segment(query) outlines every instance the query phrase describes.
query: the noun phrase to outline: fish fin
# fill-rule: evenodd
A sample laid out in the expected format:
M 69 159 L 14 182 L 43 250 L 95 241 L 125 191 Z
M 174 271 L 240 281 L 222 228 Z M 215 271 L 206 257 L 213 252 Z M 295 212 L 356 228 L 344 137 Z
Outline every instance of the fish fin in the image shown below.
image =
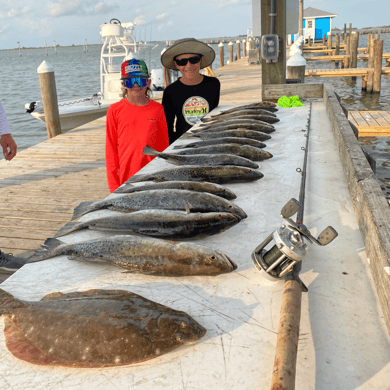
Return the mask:
M 148 145 L 146 145 L 143 150 L 142 154 L 144 155 L 153 156 L 159 156 L 160 154 L 161 153 L 155 150 L 155 149 Z
M 129 187 L 134 188 L 134 185 L 129 184 L 125 184 L 121 186 L 116 189 L 113 193 L 125 193 L 127 192 L 127 188 Z
M 125 184 L 133 183 L 135 182 L 139 182 L 151 180 L 154 180 L 147 177 L 150 175 L 145 176 L 144 174 L 137 174 L 139 175 L 134 175 L 125 182 Z
M 32 255 L 29 259 L 29 263 L 31 262 L 35 262 L 47 259 L 53 257 L 57 255 L 56 250 L 56 249 L 64 243 L 55 238 L 48 238 L 41 247 L 36 250 L 35 249 L 34 255 Z
M 17 299 L 11 294 L 1 289 L 0 290 L 0 315 L 6 314 L 12 311 L 12 309 L 13 309 L 26 306 L 21 301 Z
M 84 201 L 86 202 L 81 202 L 74 210 L 73 217 L 72 215 L 72 220 L 78 219 L 80 217 L 92 211 L 94 211 L 94 208 L 89 206 L 97 202 L 93 201 Z
M 70 233 L 87 227 L 88 226 L 86 223 L 74 222 L 69 222 L 58 231 L 54 236 L 54 238 L 57 238 L 65 235 Z
M 186 145 L 177 145 L 172 148 L 174 149 L 181 149 L 186 148 Z
M 71 260 L 82 262 L 94 262 L 105 263 L 110 262 L 105 259 L 100 258 L 96 257 L 91 258 L 80 255 L 76 255 L 74 254 L 68 256 L 68 259 Z
M 184 202 L 185 209 L 187 214 L 190 214 L 191 212 L 189 207 L 186 201 L 182 201 Z

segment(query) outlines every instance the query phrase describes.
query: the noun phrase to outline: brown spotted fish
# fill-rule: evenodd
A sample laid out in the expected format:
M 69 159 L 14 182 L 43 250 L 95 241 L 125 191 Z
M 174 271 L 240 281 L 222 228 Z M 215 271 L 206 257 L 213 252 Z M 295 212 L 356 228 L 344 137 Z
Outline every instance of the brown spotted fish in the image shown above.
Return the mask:
M 129 272 L 142 274 L 164 276 L 217 275 L 231 272 L 237 268 L 236 264 L 223 253 L 212 248 L 189 242 L 176 242 L 153 238 L 128 235 L 117 235 L 109 237 L 96 239 L 72 244 L 66 244 L 54 238 L 47 239 L 42 247 L 35 251 L 34 255 L 28 259 L 30 263 L 61 255 L 67 255 L 70 260 L 88 261 L 94 263 L 102 262 L 112 264 L 125 269 Z
M 8 350 L 17 358 L 36 365 L 59 366 L 78 368 L 96 368 L 134 364 L 160 356 L 181 346 L 196 342 L 205 335 L 206 330 L 186 313 L 172 309 L 130 292 L 122 290 L 104 290 L 98 289 L 64 294 L 57 292 L 45 296 L 39 301 L 21 301 L 0 288 L 0 314 L 5 316 L 5 343 Z

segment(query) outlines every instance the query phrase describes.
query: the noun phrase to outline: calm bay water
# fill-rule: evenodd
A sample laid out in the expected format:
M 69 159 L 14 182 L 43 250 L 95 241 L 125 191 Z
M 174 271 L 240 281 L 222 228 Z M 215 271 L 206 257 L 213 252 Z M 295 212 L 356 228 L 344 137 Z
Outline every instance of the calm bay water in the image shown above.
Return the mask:
M 47 139 L 46 125 L 27 114 L 23 105 L 41 99 L 39 81 L 37 71 L 38 66 L 46 59 L 53 67 L 55 72 L 58 100 L 88 96 L 100 92 L 100 45 L 91 45 L 85 53 L 82 46 L 64 47 L 58 47 L 56 54 L 53 48 L 49 48 L 47 56 L 45 49 L 29 49 L 21 50 L 21 57 L 18 50 L 0 51 L 0 74 L 1 86 L 0 99 L 6 111 L 12 134 L 18 145 L 19 151 L 30 147 Z M 307 78 L 306 83 L 316 83 L 321 82 L 330 84 L 341 97 L 343 105 L 349 110 L 390 110 L 390 76 L 382 76 L 382 90 L 380 94 L 367 94 L 361 91 L 361 77 L 354 81 L 349 77 L 319 78 Z M 390 200 L 390 158 L 389 154 L 390 144 L 390 137 L 372 137 L 363 139 L 359 142 L 376 161 L 377 165 L 377 177 L 386 196 Z M 165 42 L 158 42 L 156 48 L 151 51 L 151 55 L 145 54 L 145 59 L 150 69 L 161 68 L 160 58 L 161 52 L 165 46 Z M 333 62 L 320 61 L 316 62 L 307 61 L 307 68 L 331 68 L 335 66 Z M 380 34 L 384 42 L 384 53 L 390 53 L 390 34 Z M 367 47 L 367 35 L 359 35 L 359 47 Z M 217 55 L 214 64 L 214 69 L 219 67 L 218 45 L 212 45 Z M 367 61 L 358 60 L 358 67 L 367 67 Z M 228 47 L 225 43 L 225 64 L 228 59 Z

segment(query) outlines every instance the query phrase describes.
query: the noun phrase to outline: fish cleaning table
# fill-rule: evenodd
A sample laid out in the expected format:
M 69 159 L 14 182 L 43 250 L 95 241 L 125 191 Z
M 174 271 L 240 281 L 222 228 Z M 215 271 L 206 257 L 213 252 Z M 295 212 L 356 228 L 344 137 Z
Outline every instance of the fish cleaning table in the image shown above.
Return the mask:
M 23 300 L 38 300 L 48 293 L 79 291 L 91 289 L 124 289 L 141 295 L 153 301 L 187 313 L 208 330 L 206 336 L 194 344 L 183 347 L 154 359 L 131 366 L 97 369 L 54 368 L 32 365 L 16 359 L 5 348 L 3 331 L 0 332 L 0 385 L 1 389 L 126 389 L 222 389 L 269 389 L 274 360 L 278 324 L 283 285 L 282 281 L 272 282 L 264 278 L 252 263 L 251 252 L 283 222 L 279 211 L 291 197 L 298 199 L 301 175 L 295 170 L 303 165 L 304 132 L 309 114 L 308 102 L 304 107 L 281 109 L 276 113 L 280 120 L 266 145 L 274 158 L 259 163 L 264 178 L 254 182 L 224 185 L 238 195 L 234 202 L 245 210 L 249 217 L 229 230 L 194 242 L 221 250 L 238 264 L 237 271 L 215 277 L 162 277 L 131 274 L 111 265 L 87 263 L 69 260 L 64 256 L 26 265 L 0 285 L 4 290 Z M 305 224 L 316 237 L 327 225 L 333 226 L 340 235 L 326 247 L 309 244 L 307 256 L 303 260 L 301 278 L 310 290 L 303 294 L 297 367 L 296 388 L 302 390 L 390 389 L 390 344 L 371 277 L 363 244 L 323 101 L 314 101 L 312 111 L 304 219 Z M 63 242 L 71 243 L 110 235 L 86 229 L 61 238 Z M 140 172 L 150 173 L 173 166 L 157 157 Z M 118 212 L 105 210 L 84 215 L 81 221 Z M 185 135 L 173 145 L 188 143 L 190 138 Z

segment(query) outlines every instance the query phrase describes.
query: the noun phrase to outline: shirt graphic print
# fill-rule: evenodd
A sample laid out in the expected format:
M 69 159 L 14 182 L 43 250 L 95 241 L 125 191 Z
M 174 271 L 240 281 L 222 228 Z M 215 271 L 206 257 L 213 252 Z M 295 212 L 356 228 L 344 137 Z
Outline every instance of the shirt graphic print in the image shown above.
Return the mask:
M 192 126 L 194 125 L 201 119 L 209 112 L 209 104 L 205 98 L 198 96 L 193 96 L 186 100 L 184 103 L 182 111 L 183 116 L 188 124 Z

